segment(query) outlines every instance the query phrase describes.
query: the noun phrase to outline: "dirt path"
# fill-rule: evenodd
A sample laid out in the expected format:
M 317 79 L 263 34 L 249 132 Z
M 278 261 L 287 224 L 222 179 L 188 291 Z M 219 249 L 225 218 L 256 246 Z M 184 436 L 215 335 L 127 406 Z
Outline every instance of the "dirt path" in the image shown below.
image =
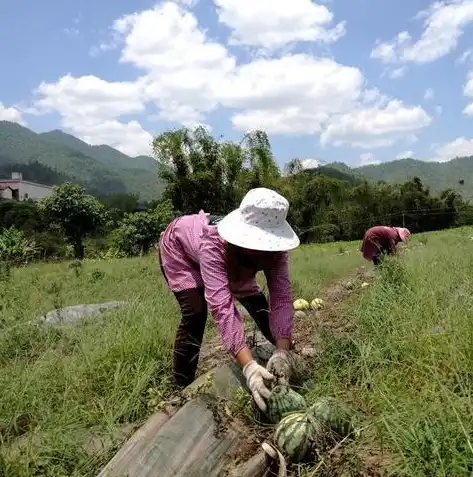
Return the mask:
M 294 328 L 295 351 L 305 366 L 309 368 L 314 367 L 314 360 L 323 350 L 323 343 L 319 337 L 321 327 L 325 328 L 335 335 L 350 333 L 354 328 L 354 324 L 347 318 L 346 307 L 363 292 L 364 285 L 369 287 L 374 277 L 374 272 L 372 268 L 362 267 L 353 271 L 343 279 L 334 281 L 324 288 L 319 297 L 324 300 L 324 306 L 321 310 L 308 312 L 304 318 L 295 319 Z M 328 477 L 342 476 L 347 477 L 361 476 L 366 477 L 380 477 L 384 475 L 380 470 L 380 460 L 375 454 L 363 451 L 361 455 L 356 456 L 356 466 L 344 455 L 343 450 L 339 449 L 330 454 L 330 461 L 317 471 L 317 476 Z M 200 367 L 202 373 L 217 365 L 221 365 L 230 359 L 219 341 L 219 337 L 215 335 L 203 346 Z M 260 444 L 264 438 L 269 436 L 268 432 L 259 428 L 250 428 L 246 422 L 246 428 L 241 429 L 248 437 L 234 456 L 234 465 L 243 462 L 256 453 Z M 300 476 L 313 475 L 309 473 L 305 474 L 299 473 Z
M 315 324 L 326 326 L 341 331 L 347 331 L 349 325 L 341 312 L 348 299 L 357 295 L 362 289 L 360 284 L 370 282 L 374 275 L 373 270 L 362 266 L 349 274 L 346 278 L 332 282 L 323 289 L 320 295 L 325 304 L 324 308 L 315 312 L 307 312 L 305 319 L 294 319 L 294 339 L 298 353 L 306 354 L 306 357 L 313 357 L 309 349 L 314 343 Z M 220 340 L 218 333 L 214 332 L 203 343 L 200 355 L 199 366 L 199 375 L 203 374 L 214 367 L 230 362 L 231 360 Z M 245 311 L 245 327 L 250 341 L 256 327 Z

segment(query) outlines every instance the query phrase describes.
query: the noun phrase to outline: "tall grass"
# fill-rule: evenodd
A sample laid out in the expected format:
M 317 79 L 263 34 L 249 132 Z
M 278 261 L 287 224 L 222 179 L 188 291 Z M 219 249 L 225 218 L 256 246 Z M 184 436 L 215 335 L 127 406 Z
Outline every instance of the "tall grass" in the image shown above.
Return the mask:
M 471 476 L 473 471 L 473 405 L 472 396 L 473 374 L 473 243 L 470 238 L 473 234 L 470 228 L 423 235 L 412 242 L 410 249 L 399 259 L 388 260 L 378 272 L 374 285 L 347 312 L 347 319 L 355 322 L 356 332 L 342 338 L 331 335 L 326 336 L 326 350 L 319 368 L 319 377 L 312 391 L 313 395 L 329 393 L 338 395 L 358 409 L 363 417 L 362 425 L 369 427 L 362 436 L 362 447 L 386 451 L 391 456 L 385 466 L 397 476 L 423 477 L 446 476 Z
M 140 259 L 132 259 L 49 265 L 35 265 L 22 269 L 14 269 L 0 284 L 0 433 L 1 439 L 0 476 L 10 477 L 47 476 L 93 476 L 111 455 L 121 436 L 120 429 L 127 424 L 144 419 L 148 413 L 147 388 L 152 387 L 167 392 L 171 353 L 178 316 L 178 307 L 172 294 L 167 290 L 153 256 Z M 295 295 L 300 296 L 317 296 L 324 284 L 345 274 L 362 263 L 357 250 L 358 244 L 334 244 L 321 247 L 302 247 L 290 256 Z M 43 327 L 32 320 L 50 310 L 62 306 L 83 303 L 96 303 L 110 300 L 127 300 L 127 308 L 105 312 L 101 320 L 91 319 L 78 326 Z M 95 444 L 97 438 L 106 438 L 108 444 L 98 450 Z M 351 253 L 341 255 L 340 246 Z

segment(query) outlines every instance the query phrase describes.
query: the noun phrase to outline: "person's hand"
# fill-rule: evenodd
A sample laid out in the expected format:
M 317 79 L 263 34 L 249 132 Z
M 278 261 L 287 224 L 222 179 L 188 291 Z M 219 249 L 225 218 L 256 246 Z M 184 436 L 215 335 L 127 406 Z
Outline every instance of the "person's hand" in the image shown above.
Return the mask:
M 271 392 L 265 385 L 264 380 L 273 381 L 275 378 L 269 371 L 259 364 L 254 360 L 250 360 L 243 368 L 243 373 L 246 379 L 249 388 L 258 407 L 264 412 L 266 411 L 267 407 L 266 403 L 264 399 L 269 399 Z
M 290 351 L 282 349 L 276 349 L 268 361 L 266 368 L 273 375 L 274 375 L 278 383 L 288 385 L 294 369 L 294 361 L 291 355 Z

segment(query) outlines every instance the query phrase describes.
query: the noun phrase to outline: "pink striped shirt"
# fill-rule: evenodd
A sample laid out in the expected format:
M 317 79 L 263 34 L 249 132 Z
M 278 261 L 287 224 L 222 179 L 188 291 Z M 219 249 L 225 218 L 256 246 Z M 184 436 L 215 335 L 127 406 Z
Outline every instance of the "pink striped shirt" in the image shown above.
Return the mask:
M 180 217 L 172 221 L 161 236 L 159 245 L 162 263 L 170 289 L 175 292 L 193 288 L 204 287 L 206 301 L 218 327 L 224 344 L 230 353 L 235 356 L 246 344 L 242 318 L 233 299 L 258 293 L 260 289 L 256 280 L 256 274 L 259 270 L 264 272 L 269 293 L 270 315 L 270 328 L 275 339 L 292 338 L 293 316 L 292 286 L 289 278 L 288 261 L 288 252 L 280 252 L 271 254 L 260 260 L 255 269 L 243 268 L 239 282 L 230 282 L 227 268 L 225 242 L 218 234 L 216 226 L 208 224 L 208 215 L 202 211 L 197 214 Z

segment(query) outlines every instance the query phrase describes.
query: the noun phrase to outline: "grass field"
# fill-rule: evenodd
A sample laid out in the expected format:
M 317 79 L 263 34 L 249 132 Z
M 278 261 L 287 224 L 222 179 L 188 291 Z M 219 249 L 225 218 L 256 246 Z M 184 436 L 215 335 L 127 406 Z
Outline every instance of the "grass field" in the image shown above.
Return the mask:
M 81 268 L 75 269 L 69 263 L 32 265 L 27 268 L 13 270 L 11 278 L 0 281 L 0 430 L 2 441 L 0 464 L 0 476 L 10 477 L 47 476 L 93 476 L 110 456 L 124 426 L 144 418 L 150 411 L 147 405 L 147 388 L 154 387 L 166 392 L 172 346 L 178 311 L 174 298 L 166 289 L 153 255 L 142 259 L 91 262 L 86 260 Z M 345 276 L 350 270 L 362 264 L 357 249 L 359 244 L 340 244 L 302 247 L 292 254 L 291 265 L 295 296 L 315 297 L 328 282 Z M 109 300 L 128 300 L 129 306 L 123 310 L 106 312 L 102 321 L 90 321 L 78 327 L 43 327 L 31 322 L 36 317 L 57 307 L 82 303 L 96 303 Z M 102 448 L 96 444 L 101 437 L 107 442 Z
M 166 394 L 173 338 L 178 315 L 174 297 L 167 291 L 153 255 L 142 259 L 87 262 L 77 271 L 68 264 L 42 264 L 14 270 L 11 277 L 0 282 L 0 433 L 2 438 L 0 477 L 47 476 L 94 476 L 110 456 L 121 437 L 123 427 L 146 417 L 149 412 L 147 389 L 154 386 Z M 357 475 L 357 461 L 370 462 L 375 469 L 386 469 L 398 476 L 471 476 L 473 469 L 473 404 L 471 395 L 473 375 L 473 252 L 472 229 L 465 228 L 415 236 L 407 251 L 378 271 L 372 284 L 347 303 L 343 318 L 353 326 L 348 334 L 332 333 L 328 327 L 323 330 L 324 349 L 309 396 L 336 395 L 357 411 L 363 432 L 358 440 L 347 448 L 349 475 Z M 329 282 L 345 277 L 358 266 L 371 267 L 359 258 L 358 243 L 302 247 L 291 255 L 291 265 L 295 297 L 316 297 Z M 92 321 L 77 327 L 41 327 L 29 321 L 58 306 L 126 299 L 130 305 L 123 310 L 106 312 L 102 321 Z M 106 441 L 102 448 L 96 446 L 100 436 Z
M 343 338 L 329 333 L 324 336 L 326 347 L 321 361 L 318 365 L 318 378 L 313 386 L 312 395 L 335 394 L 359 411 L 364 432 L 351 451 L 398 476 L 471 476 L 473 471 L 473 405 L 472 396 L 473 374 L 473 238 L 473 230 L 465 228 L 417 236 L 401 261 L 392 261 L 378 274 L 372 286 L 356 301 L 348 306 L 346 319 L 352 321 L 356 330 Z

